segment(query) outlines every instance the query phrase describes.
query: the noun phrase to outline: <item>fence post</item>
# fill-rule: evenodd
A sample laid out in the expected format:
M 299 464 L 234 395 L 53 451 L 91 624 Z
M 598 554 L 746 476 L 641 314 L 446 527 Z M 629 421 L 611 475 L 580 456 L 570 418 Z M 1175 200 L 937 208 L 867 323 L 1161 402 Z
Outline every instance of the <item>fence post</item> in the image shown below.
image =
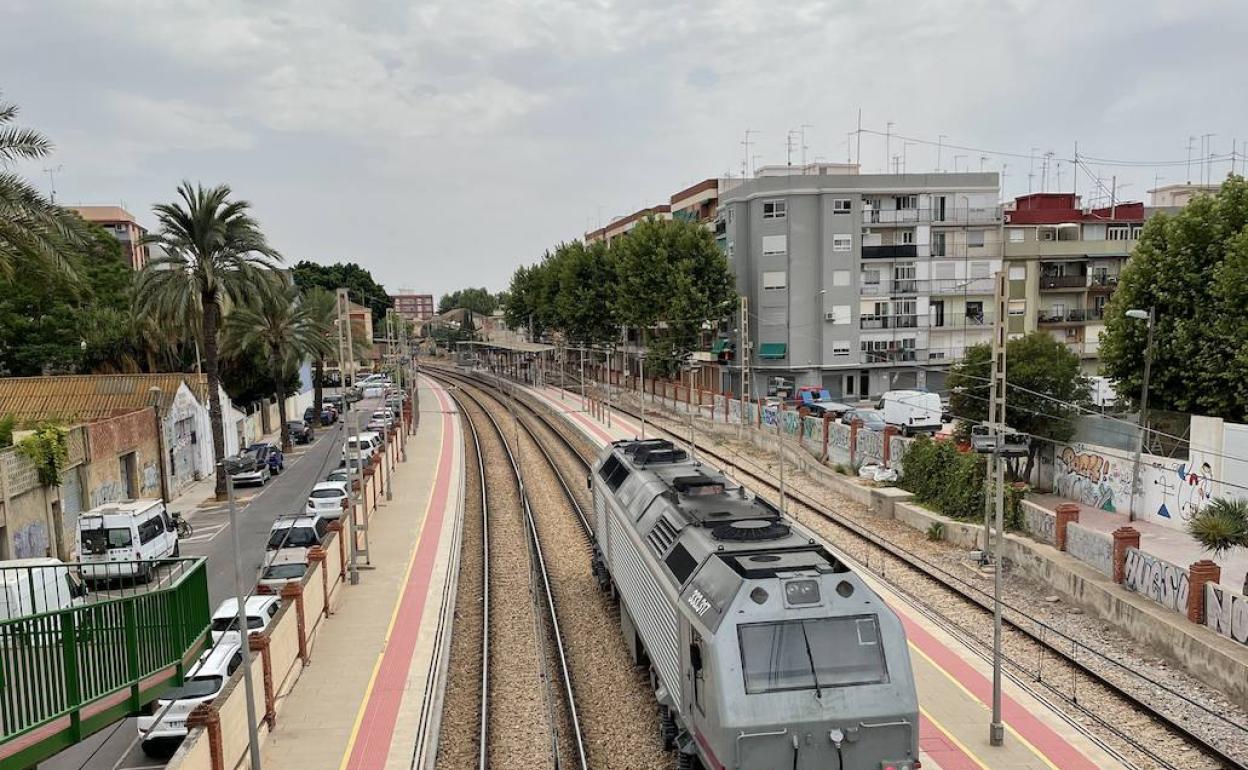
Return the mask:
M 340 579 L 346 579 L 347 560 L 345 536 L 343 533 L 344 529 L 341 520 L 334 520 L 329 523 L 328 527 L 329 531 L 338 532 L 337 540 L 339 545 L 340 555 L 340 566 L 339 575 Z M 344 499 L 344 512 L 343 517 L 349 521 L 353 520 L 353 511 L 348 510 L 349 506 L 349 501 Z
M 849 427 L 850 429 L 848 452 L 849 456 L 849 464 L 851 468 L 857 467 L 855 462 L 857 451 L 857 439 L 858 431 L 862 423 L 860 420 L 852 420 Z
M 310 564 L 321 563 L 320 571 L 322 580 L 322 588 L 324 601 L 323 614 L 327 619 L 330 615 L 330 608 L 329 603 L 330 599 L 329 582 L 326 565 L 327 557 L 326 551 L 321 546 L 315 546 L 309 549 L 308 558 Z M 339 523 L 339 532 L 342 526 Z
M 216 708 L 208 702 L 195 707 L 187 717 L 186 722 L 188 728 L 204 727 L 209 742 L 210 758 L 212 770 L 226 770 L 224 758 L 222 734 L 219 714 Z
M 1132 527 L 1124 526 L 1117 529 L 1112 533 L 1113 539 L 1113 579 L 1115 583 L 1122 584 L 1125 580 L 1126 565 L 1125 565 L 1128 548 L 1138 549 L 1140 544 L 1140 533 Z M 1063 522 L 1062 527 L 1063 547 L 1064 545 L 1065 525 Z
M 1056 506 L 1055 511 L 1055 545 L 1059 551 L 1066 551 L 1067 524 L 1072 523 L 1078 523 L 1080 509 L 1078 504 L 1072 503 L 1063 503 Z
M 826 462 L 829 456 L 828 451 L 830 428 L 830 424 L 832 419 L 832 415 L 825 412 L 822 419 L 822 446 L 821 461 Z
M 892 425 L 887 425 L 883 433 L 882 440 L 882 452 L 883 466 L 886 468 L 890 467 L 891 451 L 890 453 L 891 438 L 898 433 L 896 427 Z
M 273 673 L 269 636 L 257 634 L 248 634 L 248 640 L 249 650 L 254 653 L 259 653 L 262 664 L 262 681 L 264 694 L 265 712 L 262 719 L 268 724 L 270 731 L 274 728 L 276 715 L 275 708 L 276 695 L 274 690 Z
M 309 659 L 307 629 L 303 599 L 303 586 L 298 583 L 288 583 L 283 586 L 281 594 L 283 599 L 290 599 L 294 601 L 297 617 L 298 643 L 299 657 L 305 667 L 310 663 Z
M 1206 583 L 1217 583 L 1220 579 L 1221 568 L 1218 564 L 1207 559 L 1194 562 L 1189 568 L 1189 592 L 1186 611 L 1187 617 L 1191 622 L 1204 625 L 1206 620 Z

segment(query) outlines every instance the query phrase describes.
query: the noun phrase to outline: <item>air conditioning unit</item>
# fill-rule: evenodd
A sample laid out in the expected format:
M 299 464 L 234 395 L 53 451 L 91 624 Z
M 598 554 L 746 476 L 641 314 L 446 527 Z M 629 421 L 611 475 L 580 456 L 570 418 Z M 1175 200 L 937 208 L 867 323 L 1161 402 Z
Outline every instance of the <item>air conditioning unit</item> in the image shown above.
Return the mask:
M 836 314 L 832 311 L 824 312 L 824 320 L 828 322 L 835 322 L 836 318 Z

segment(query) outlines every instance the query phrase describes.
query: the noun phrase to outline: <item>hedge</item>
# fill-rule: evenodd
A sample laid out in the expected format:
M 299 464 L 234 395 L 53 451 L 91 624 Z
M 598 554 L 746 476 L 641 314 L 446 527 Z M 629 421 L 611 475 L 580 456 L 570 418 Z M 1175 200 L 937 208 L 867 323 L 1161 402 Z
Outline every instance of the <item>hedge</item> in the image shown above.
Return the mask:
M 913 493 L 918 501 L 952 518 L 963 520 L 982 520 L 984 514 L 986 461 L 981 455 L 959 451 L 953 443 L 948 441 L 935 441 L 924 435 L 917 438 L 906 453 L 904 471 L 900 484 L 902 488 Z

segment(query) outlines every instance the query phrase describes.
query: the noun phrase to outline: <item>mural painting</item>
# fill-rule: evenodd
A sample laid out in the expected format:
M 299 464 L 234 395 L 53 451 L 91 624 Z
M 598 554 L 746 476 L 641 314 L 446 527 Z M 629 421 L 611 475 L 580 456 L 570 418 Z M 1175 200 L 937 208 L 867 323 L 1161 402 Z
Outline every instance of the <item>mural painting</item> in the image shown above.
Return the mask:
M 1184 522 L 1188 521 L 1212 499 L 1213 491 L 1212 470 L 1210 464 L 1206 462 L 1195 468 L 1186 463 L 1181 463 L 1171 469 L 1164 469 L 1154 484 L 1158 485 L 1162 494 L 1162 500 L 1156 513 L 1161 517 L 1171 519 L 1177 516 Z
M 1065 446 L 1058 451 L 1055 458 L 1054 477 L 1054 491 L 1059 495 L 1102 510 L 1115 511 L 1125 503 L 1130 493 L 1130 476 L 1107 457 L 1095 451 L 1083 451 L 1073 446 Z

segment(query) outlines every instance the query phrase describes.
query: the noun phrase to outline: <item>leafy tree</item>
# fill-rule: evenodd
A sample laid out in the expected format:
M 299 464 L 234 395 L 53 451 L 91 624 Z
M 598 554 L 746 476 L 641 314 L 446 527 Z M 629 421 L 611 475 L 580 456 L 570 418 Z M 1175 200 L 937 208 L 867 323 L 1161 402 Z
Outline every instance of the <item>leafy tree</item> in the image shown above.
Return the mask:
M 1161 409 L 1207 414 L 1238 422 L 1248 421 L 1248 349 L 1242 342 L 1248 338 L 1248 185 L 1241 176 L 1229 176 L 1215 196 L 1199 196 L 1175 215 L 1159 214 L 1149 219 L 1106 309 L 1106 329 L 1101 338 L 1100 351 L 1103 368 L 1123 397 L 1136 398 L 1140 395 L 1148 324 L 1125 316 L 1126 310 L 1156 308 L 1154 357 L 1150 382 L 1150 404 Z
M 276 268 L 282 257 L 269 245 L 257 222 L 249 213 L 250 203 L 231 199 L 231 191 L 227 184 L 209 188 L 184 182 L 178 189 L 179 201 L 154 207 L 160 230 L 150 240 L 161 245 L 167 254 L 150 261 L 139 274 L 136 286 L 136 313 L 180 329 L 185 339 L 197 335 L 202 343 L 203 362 L 210 398 L 210 418 L 216 463 L 222 462 L 224 454 L 224 423 L 218 388 L 220 383 L 218 336 L 222 318 L 228 306 L 245 302 L 270 285 L 265 270 Z M 226 494 L 224 473 L 217 473 L 216 494 L 219 499 Z
M 1248 548 L 1248 500 L 1237 498 L 1219 498 L 1213 500 L 1194 515 L 1188 525 L 1188 533 L 1199 542 L 1205 550 L 1213 551 L 1218 558 L 1236 548 Z M 1248 595 L 1248 575 L 1244 576 L 1243 592 Z
M 498 299 L 485 288 L 467 288 L 455 291 L 444 295 L 440 298 L 437 312 L 441 314 L 457 308 L 464 308 L 482 315 L 491 315 L 499 305 Z
M 12 280 L 21 268 L 51 268 L 72 277 L 73 273 L 68 254 L 82 243 L 84 232 L 82 220 L 74 214 L 46 200 L 41 193 L 18 175 L 8 170 L 6 166 L 17 161 L 41 159 L 52 151 L 52 143 L 39 132 L 10 125 L 19 109 L 11 103 L 0 102 L 0 277 L 7 281 Z
M 340 288 L 347 288 L 352 301 L 370 308 L 375 328 L 380 328 L 387 309 L 392 308 L 394 303 L 383 286 L 379 284 L 368 270 L 353 262 L 324 265 L 308 261 L 300 261 L 293 266 L 292 273 L 295 285 L 302 289 L 317 287 L 333 292 Z
M 570 338 L 584 345 L 605 342 L 618 338 L 618 324 L 612 311 L 617 277 L 615 256 L 601 240 L 587 246 L 578 241 L 560 246 L 556 251 L 554 310 L 560 326 Z
M 1007 366 L 1007 426 L 1038 438 L 1061 442 L 1069 440 L 1075 433 L 1074 417 L 1089 400 L 1089 383 L 1081 374 L 1079 357 L 1045 331 L 1038 331 L 1009 341 L 1006 348 Z M 953 414 L 964 420 L 982 422 L 988 419 L 990 390 L 991 354 L 990 342 L 969 347 L 963 359 L 952 367 L 947 381 Z M 1007 467 L 1011 480 L 1030 479 L 1040 442 L 1032 440 L 1025 467 L 1020 475 L 1016 460 L 1009 460 Z
M 278 408 L 283 451 L 291 450 L 285 399 L 290 392 L 287 382 L 305 360 L 322 358 L 334 349 L 330 338 L 334 326 L 318 309 L 304 305 L 298 288 L 281 280 L 281 284 L 254 296 L 250 302 L 235 307 L 225 320 L 221 345 L 228 355 L 242 354 L 251 351 L 262 351 Z

